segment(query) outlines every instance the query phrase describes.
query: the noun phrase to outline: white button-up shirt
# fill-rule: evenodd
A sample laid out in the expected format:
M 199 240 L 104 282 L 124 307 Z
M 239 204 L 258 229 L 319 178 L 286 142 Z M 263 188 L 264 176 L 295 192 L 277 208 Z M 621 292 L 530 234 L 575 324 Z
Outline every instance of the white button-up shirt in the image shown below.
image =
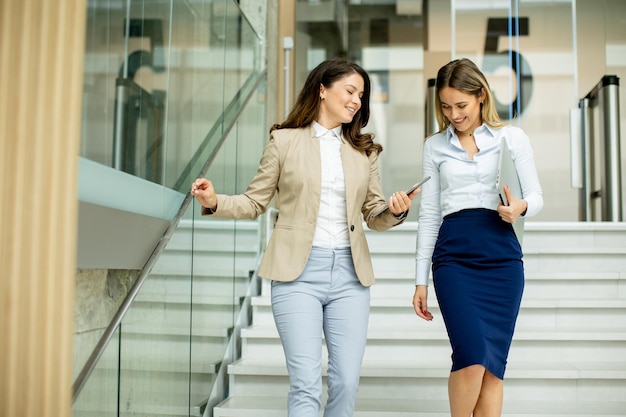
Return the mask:
M 349 247 L 350 243 L 347 218 L 345 179 L 340 148 L 342 144 L 341 133 L 341 125 L 331 130 L 327 130 L 316 122 L 313 122 L 316 137 L 320 142 L 321 168 L 322 175 L 321 182 L 321 200 L 313 243 L 313 246 L 328 248 Z
M 474 138 L 479 151 L 470 159 L 451 126 L 446 130 L 427 139 L 424 145 L 423 160 L 424 177 L 429 175 L 433 178 L 422 186 L 417 238 L 416 267 L 416 285 L 427 285 L 434 248 L 443 216 L 465 209 L 480 208 L 496 210 L 500 201 L 496 183 L 497 168 L 499 156 L 500 138 L 506 137 L 520 178 L 523 198 L 529 204 L 524 217 L 534 216 L 543 208 L 542 192 L 534 161 L 533 153 L 529 138 L 520 128 L 509 125 L 495 129 L 484 124 L 474 131 Z

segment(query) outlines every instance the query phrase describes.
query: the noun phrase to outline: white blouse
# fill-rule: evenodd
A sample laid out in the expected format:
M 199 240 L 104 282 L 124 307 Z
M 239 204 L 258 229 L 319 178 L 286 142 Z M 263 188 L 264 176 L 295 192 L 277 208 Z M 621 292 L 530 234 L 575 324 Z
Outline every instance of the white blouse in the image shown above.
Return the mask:
M 423 155 L 423 174 L 432 178 L 422 186 L 418 223 L 416 261 L 416 285 L 428 285 L 432 256 L 441 223 L 444 216 L 464 209 L 479 208 L 497 210 L 500 200 L 496 184 L 497 169 L 499 154 L 500 138 L 506 137 L 519 175 L 523 198 L 529 204 L 524 217 L 536 215 L 543 207 L 542 191 L 535 165 L 532 148 L 528 137 L 520 128 L 508 125 L 501 128 L 492 128 L 484 124 L 474 131 L 474 139 L 479 150 L 471 160 L 461 145 L 452 125 L 447 129 L 432 136 L 425 141 Z
M 342 143 L 341 136 L 341 125 L 329 131 L 314 121 L 315 136 L 320 142 L 321 168 L 322 174 L 320 207 L 312 246 L 328 248 L 350 247 L 347 217 L 346 196 L 345 180 L 340 147 Z

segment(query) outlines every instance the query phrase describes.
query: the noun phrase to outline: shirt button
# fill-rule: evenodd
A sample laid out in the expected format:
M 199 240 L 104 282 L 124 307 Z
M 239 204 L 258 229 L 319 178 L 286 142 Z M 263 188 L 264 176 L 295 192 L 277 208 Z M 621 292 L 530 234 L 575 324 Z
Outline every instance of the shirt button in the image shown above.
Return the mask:
M 350 227 L 350 231 L 354 231 L 354 225 L 351 225 Z

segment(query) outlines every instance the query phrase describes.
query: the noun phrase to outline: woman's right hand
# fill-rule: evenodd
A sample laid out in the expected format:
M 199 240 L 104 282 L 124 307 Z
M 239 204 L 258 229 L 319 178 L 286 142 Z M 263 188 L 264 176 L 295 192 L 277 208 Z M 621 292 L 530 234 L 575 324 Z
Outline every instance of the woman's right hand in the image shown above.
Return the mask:
M 415 289 L 413 300 L 413 304 L 416 314 L 423 319 L 429 321 L 433 320 L 433 316 L 428 310 L 427 306 L 428 286 L 424 285 L 417 285 Z
M 191 193 L 202 206 L 214 210 L 217 208 L 217 196 L 211 181 L 204 178 L 197 178 L 193 183 L 191 189 Z

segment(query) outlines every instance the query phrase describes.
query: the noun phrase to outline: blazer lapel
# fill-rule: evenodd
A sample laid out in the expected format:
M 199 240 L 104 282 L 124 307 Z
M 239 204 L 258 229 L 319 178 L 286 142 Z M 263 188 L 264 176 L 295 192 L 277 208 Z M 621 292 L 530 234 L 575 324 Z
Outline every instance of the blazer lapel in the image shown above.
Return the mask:
M 305 149 L 304 159 L 307 163 L 306 169 L 315 180 L 315 190 L 318 196 L 321 196 L 321 178 L 322 174 L 321 169 L 321 157 L 320 142 L 315 136 L 315 130 L 312 123 L 309 128 L 305 131 L 306 137 L 303 138 L 306 144 Z M 305 166 L 301 167 L 305 169 Z
M 357 201 L 357 194 L 359 186 L 359 180 L 362 167 L 361 166 L 361 154 L 357 151 L 344 139 L 340 148 L 345 179 L 346 197 L 346 204 L 348 219 L 354 211 L 360 212 L 361 207 L 354 207 L 354 202 Z

